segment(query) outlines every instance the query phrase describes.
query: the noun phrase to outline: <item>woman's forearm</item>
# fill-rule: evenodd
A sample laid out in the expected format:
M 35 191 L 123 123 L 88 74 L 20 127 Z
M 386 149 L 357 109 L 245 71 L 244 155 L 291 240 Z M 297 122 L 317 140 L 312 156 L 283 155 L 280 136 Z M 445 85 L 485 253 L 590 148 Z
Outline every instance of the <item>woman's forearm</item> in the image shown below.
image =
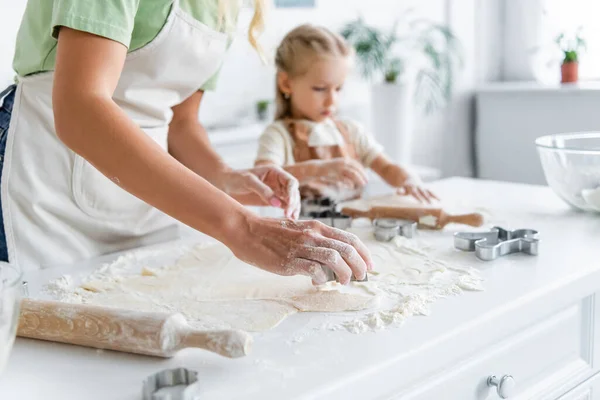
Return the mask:
M 183 119 L 174 118 L 169 127 L 169 134 L 168 141 L 169 153 L 187 167 L 210 182 L 217 185 L 219 176 L 230 169 L 227 165 L 214 149 L 211 144 L 206 131 L 202 124 L 198 121 L 195 115 L 194 119 L 188 118 Z
M 232 239 L 231 234 L 244 223 L 248 213 L 241 205 L 198 175 L 187 168 L 162 149 L 137 126 L 111 99 L 103 95 L 77 93 L 73 91 L 64 90 L 54 97 L 55 121 L 58 135 L 65 144 L 92 164 L 101 172 L 125 190 L 184 223 L 227 244 Z

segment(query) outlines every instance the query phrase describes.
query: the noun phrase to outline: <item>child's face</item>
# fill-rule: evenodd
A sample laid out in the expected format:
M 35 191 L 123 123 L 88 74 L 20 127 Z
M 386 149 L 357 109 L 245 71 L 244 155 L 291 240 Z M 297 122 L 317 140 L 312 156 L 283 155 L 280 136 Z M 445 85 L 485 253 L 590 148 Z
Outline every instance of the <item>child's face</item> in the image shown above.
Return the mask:
M 297 118 L 308 119 L 316 122 L 320 122 L 331 116 L 337 110 L 339 94 L 345 81 L 349 67 L 349 62 L 347 58 L 335 57 L 337 58 L 322 58 L 311 64 L 308 71 L 304 75 L 288 79 L 287 82 L 283 82 L 283 91 L 291 94 L 291 99 L 292 117 Z

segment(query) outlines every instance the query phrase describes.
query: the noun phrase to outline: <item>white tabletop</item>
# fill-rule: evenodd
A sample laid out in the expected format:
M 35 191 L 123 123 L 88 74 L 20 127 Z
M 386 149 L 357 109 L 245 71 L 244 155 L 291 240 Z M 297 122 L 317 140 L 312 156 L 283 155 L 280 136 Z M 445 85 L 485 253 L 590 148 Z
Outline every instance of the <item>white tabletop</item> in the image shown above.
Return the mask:
M 480 268 L 485 279 L 485 292 L 474 292 L 440 300 L 434 305 L 430 316 L 412 318 L 400 327 L 380 332 L 355 335 L 347 332 L 307 329 L 325 322 L 327 316 L 318 313 L 293 315 L 272 331 L 256 335 L 252 355 L 232 361 L 198 349 L 185 350 L 168 360 L 31 340 L 17 339 L 5 373 L 0 379 L 0 399 L 120 400 L 139 399 L 142 379 L 162 369 L 183 366 L 199 372 L 204 399 L 237 399 L 378 398 L 393 393 L 427 371 L 433 371 L 438 363 L 447 363 L 457 357 L 455 344 L 465 340 L 460 333 L 477 328 L 481 334 L 467 339 L 476 347 L 504 328 L 487 323 L 493 318 L 536 301 L 559 301 L 556 292 L 577 284 L 577 290 L 593 292 L 600 277 L 600 247 L 600 216 L 575 212 L 555 196 L 549 188 L 454 178 L 435 183 L 435 190 L 446 199 L 458 199 L 466 204 L 483 205 L 506 217 L 507 229 L 532 228 L 540 231 L 542 239 L 539 257 L 514 255 L 489 263 L 477 261 L 471 253 L 464 253 L 464 262 Z M 452 251 L 451 231 L 447 231 L 448 251 Z M 437 348 L 436 358 L 427 356 Z

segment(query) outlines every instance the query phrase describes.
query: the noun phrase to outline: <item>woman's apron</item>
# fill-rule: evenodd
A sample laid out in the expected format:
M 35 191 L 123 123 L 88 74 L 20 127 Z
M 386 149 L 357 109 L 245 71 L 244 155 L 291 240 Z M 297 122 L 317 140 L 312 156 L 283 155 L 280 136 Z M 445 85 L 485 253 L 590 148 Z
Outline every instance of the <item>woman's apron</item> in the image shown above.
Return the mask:
M 176 221 L 125 191 L 64 145 L 55 133 L 52 103 L 53 71 L 19 78 L 9 132 L 1 183 L 2 209 L 5 224 L 9 261 L 27 270 L 65 264 L 162 240 L 174 239 L 178 233 Z M 167 151 L 168 126 L 172 117 L 172 107 L 182 102 L 196 91 L 218 70 L 227 46 L 227 35 L 213 30 L 183 11 L 175 0 L 166 23 L 155 39 L 145 46 L 128 54 L 113 99 L 152 139 Z
M 303 162 L 313 160 L 330 160 L 336 158 L 350 158 L 359 160 L 356 150 L 352 142 L 347 128 L 345 124 L 337 120 L 333 120 L 343 140 L 341 144 L 315 146 L 310 144 L 311 128 L 301 121 L 291 119 L 287 119 L 283 121 L 285 128 L 291 136 L 294 143 L 293 155 L 295 163 Z M 326 197 L 336 201 L 340 201 L 358 198 L 362 193 L 362 188 L 350 188 L 336 176 L 322 176 L 304 182 L 300 182 L 300 192 L 303 199 L 319 198 Z

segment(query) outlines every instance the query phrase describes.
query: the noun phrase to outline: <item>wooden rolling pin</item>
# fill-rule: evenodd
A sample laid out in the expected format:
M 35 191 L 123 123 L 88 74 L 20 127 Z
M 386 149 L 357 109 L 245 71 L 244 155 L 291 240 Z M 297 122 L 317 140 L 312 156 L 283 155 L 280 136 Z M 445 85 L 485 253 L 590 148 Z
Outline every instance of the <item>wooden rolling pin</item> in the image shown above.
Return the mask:
M 439 208 L 412 207 L 384 206 L 376 206 L 367 211 L 345 207 L 342 209 L 342 213 L 350 216 L 354 218 L 366 217 L 371 219 L 382 218 L 391 218 L 408 220 L 417 222 L 421 228 L 436 229 L 441 229 L 450 223 L 463 224 L 476 227 L 483 225 L 484 220 L 482 215 L 478 213 L 474 213 L 459 215 L 449 215 Z
M 172 357 L 179 349 L 190 348 L 202 348 L 229 358 L 243 357 L 249 353 L 253 341 L 251 335 L 244 331 L 235 330 L 215 331 L 201 331 L 190 327 L 182 315 L 157 312 L 141 312 L 81 304 L 72 304 L 60 302 L 24 299 L 21 304 L 20 317 L 17 336 L 73 344 L 82 346 L 163 357 Z

